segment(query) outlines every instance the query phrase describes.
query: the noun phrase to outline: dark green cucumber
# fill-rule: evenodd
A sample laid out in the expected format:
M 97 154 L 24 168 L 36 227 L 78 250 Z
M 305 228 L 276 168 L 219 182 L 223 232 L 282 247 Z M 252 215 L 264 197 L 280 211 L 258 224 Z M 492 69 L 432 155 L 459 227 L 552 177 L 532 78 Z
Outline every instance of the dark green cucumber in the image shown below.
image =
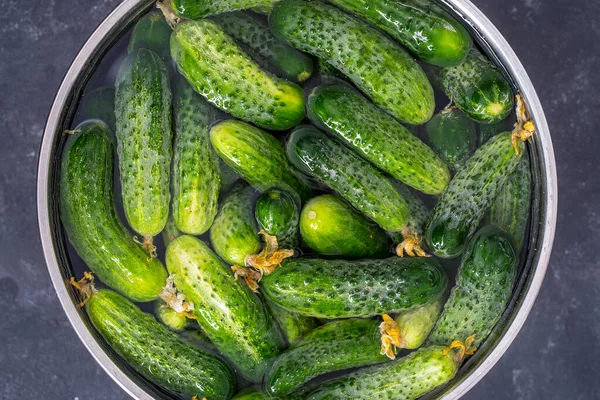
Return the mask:
M 513 238 L 507 233 L 495 226 L 490 225 L 483 228 L 475 235 L 463 257 L 457 274 L 456 285 L 453 289 L 441 315 L 428 339 L 429 344 L 449 345 L 454 339 L 462 340 L 474 334 L 475 339 L 473 346 L 478 347 L 489 334 L 500 318 L 512 294 L 512 289 L 516 275 L 518 256 Z
M 517 155 L 512 143 L 512 132 L 507 132 L 497 135 L 476 151 L 467 162 L 465 166 L 459 170 L 437 203 L 428 220 L 425 235 L 428 247 L 439 257 L 448 258 L 456 257 L 462 254 L 468 241 L 477 228 L 482 218 L 491 205 L 499 191 L 516 168 L 524 153 L 524 142 L 518 142 L 519 154 Z
M 183 341 L 174 333 L 158 322 L 149 314 L 143 312 L 135 305 L 123 297 L 109 290 L 100 290 L 92 295 L 85 307 L 92 323 L 113 350 L 126 360 L 132 368 L 149 380 L 172 392 L 188 397 L 193 396 L 226 400 L 233 394 L 235 386 L 235 375 L 229 366 L 217 356 L 196 348 Z
M 318 321 L 314 318 L 305 316 L 285 309 L 272 302 L 267 302 L 272 315 L 277 322 L 288 343 L 293 344 L 317 327 Z
M 477 146 L 477 141 L 476 124 L 461 111 L 456 108 L 448 108 L 443 110 L 432 118 L 425 126 L 425 134 L 424 139 L 448 166 L 453 170 L 457 170 L 463 166 L 474 151 Z
M 342 200 L 333 195 L 322 195 L 312 199 L 303 207 L 300 217 L 300 230 L 304 243 L 319 255 L 330 257 L 337 257 L 354 259 L 369 258 L 384 258 L 390 256 L 390 243 L 384 231 L 355 210 Z
M 162 233 L 163 242 L 166 248 L 176 237 L 183 235 L 182 233 L 177 227 L 173 218 L 171 214 L 170 214 L 164 229 Z
M 427 194 L 439 194 L 445 189 L 450 179 L 450 174 L 446 165 L 430 148 L 393 118 L 369 101 L 358 92 L 346 85 L 322 85 L 313 90 L 307 102 L 308 116 L 316 126 L 330 133 L 382 170 L 409 185 Z
M 276 189 L 271 189 L 258 197 L 255 209 L 255 216 L 260 230 L 276 237 L 280 248 L 290 249 L 298 246 L 299 234 L 298 230 L 299 218 L 299 212 L 298 207 L 293 197 L 284 191 Z
M 466 60 L 461 64 L 455 67 L 441 68 L 430 66 L 426 68 L 433 83 L 441 89 L 455 104 L 461 110 L 469 117 L 480 123 L 492 123 L 500 121 L 507 117 L 513 109 L 514 103 L 514 94 L 508 81 L 502 74 L 479 50 L 472 48 Z
M 78 110 L 78 119 L 82 121 L 90 119 L 99 119 L 106 123 L 113 133 L 115 129 L 115 90 L 114 86 L 107 86 L 98 88 L 86 93 L 82 96 Z
M 211 226 L 217 213 L 220 188 L 219 158 L 210 146 L 209 127 L 216 120 L 217 110 L 193 90 L 184 79 L 180 77 L 178 85 L 174 108 L 175 128 L 175 137 L 173 157 L 172 188 L 173 193 L 172 206 L 172 214 L 178 229 L 187 234 L 198 235 L 205 233 Z
M 184 330 L 188 327 L 188 321 L 187 317 L 178 313 L 173 309 L 168 306 L 164 301 L 160 300 L 155 303 L 155 313 L 159 321 L 161 322 L 170 329 L 177 332 L 180 332 Z
M 331 0 L 330 2 L 343 10 L 347 11 L 376 26 L 401 44 L 415 56 L 432 64 L 445 67 L 455 66 L 463 62 L 472 45 L 472 38 L 468 31 L 455 19 L 435 3 L 425 0 L 404 0 L 400 2 L 396 0 Z
M 220 187 L 220 192 L 221 194 L 229 192 L 229 191 L 241 178 L 237 172 L 230 167 L 219 157 L 219 169 L 221 186 Z
M 293 165 L 306 174 L 331 188 L 366 216 L 373 220 L 383 229 L 394 232 L 400 231 L 405 227 L 408 213 L 408 207 L 405 201 L 383 173 L 342 144 L 310 126 L 305 126 L 297 129 L 293 132 L 287 143 L 287 155 Z
M 217 348 L 247 380 L 254 382 L 261 381 L 270 360 L 278 354 L 283 345 L 283 339 L 265 305 L 241 280 L 235 280 L 231 269 L 226 265 L 201 241 L 195 237 L 184 235 L 173 241 L 167 250 L 166 259 L 168 269 L 171 274 L 175 274 L 175 285 L 194 305 L 193 313 L 197 316 L 199 325 Z
M 254 389 L 250 389 L 239 394 L 235 396 L 232 400 L 273 400 L 273 398 L 259 391 Z M 277 397 L 277 400 L 304 400 L 303 396 L 295 395 L 285 396 Z
M 171 92 L 168 72 L 162 59 L 152 51 L 145 49 L 137 49 L 124 60 L 119 70 L 116 81 L 116 98 L 115 107 L 121 187 L 126 218 L 134 231 L 147 238 L 159 234 L 165 226 L 169 214 L 170 196 L 170 167 L 172 155 L 172 137 Z
M 447 287 L 447 276 L 437 261 L 431 258 L 407 258 L 393 257 L 388 259 L 355 261 L 310 259 L 292 259 L 269 275 L 263 277 L 261 287 L 266 296 L 272 301 L 287 309 L 296 311 L 305 315 L 323 318 L 367 317 L 387 313 L 401 312 L 428 303 L 442 294 Z
M 444 354 L 444 346 L 432 346 L 426 348 L 422 348 L 396 361 L 362 369 L 345 376 L 323 384 L 313 392 L 308 395 L 307 400 L 382 400 L 386 399 L 409 400 L 415 399 L 450 381 L 457 373 L 459 366 L 452 353 Z
M 313 68 L 313 63 L 311 58 L 295 49 L 274 36 L 266 23 L 256 16 L 242 12 L 232 12 L 218 15 L 212 18 L 223 28 L 225 32 L 250 50 L 249 54 L 262 66 L 268 69 L 272 68 L 277 75 L 289 80 L 297 82 L 303 82 L 311 76 Z
M 285 130 L 298 124 L 305 116 L 303 92 L 299 86 L 284 79 L 279 78 L 264 70 L 215 22 L 208 20 L 186 21 L 176 27 L 171 37 L 171 55 L 178 67 L 180 73 L 184 75 L 198 93 L 202 95 L 211 103 L 235 117 L 251 122 L 261 127 L 274 130 Z
M 156 299 L 166 281 L 167 275 L 163 265 L 156 259 L 150 259 L 147 253 L 137 244 L 118 218 L 114 205 L 113 184 L 113 142 L 107 125 L 99 120 L 93 120 L 82 123 L 76 129 L 79 133 L 69 137 L 62 154 L 60 177 L 60 198 L 61 218 L 69 240 L 77 253 L 87 265 L 104 283 L 135 301 L 150 301 Z
M 515 128 L 516 118 L 512 113 L 508 117 L 503 120 L 502 121 L 490 124 L 478 124 L 478 145 L 481 146 L 491 138 L 496 135 L 503 132 L 511 131 Z
M 254 215 L 254 190 L 244 183 L 239 183 L 226 198 L 222 204 L 218 214 L 210 230 L 210 239 L 215 252 L 225 261 L 230 264 L 235 265 L 244 266 L 246 256 L 258 253 L 262 247 Z
M 279 0 L 171 0 L 171 6 L 173 10 L 179 16 L 188 19 L 200 19 L 207 16 L 219 14 L 227 12 L 252 8 L 257 7 L 268 7 Z
M 274 136 L 242 121 L 226 120 L 212 127 L 210 134 L 212 146 L 220 157 L 249 183 L 260 191 L 265 191 L 274 187 L 286 190 L 292 194 L 296 193 L 302 199 L 307 199 L 310 195 L 310 189 L 299 177 L 286 157 L 284 147 Z
M 330 64 L 341 72 L 375 103 L 403 122 L 418 125 L 430 120 L 435 107 L 433 90 L 423 70 L 410 55 L 380 32 L 334 7 L 320 2 L 308 2 L 297 0 L 288 0 L 277 3 L 268 18 L 273 33 L 298 49 L 311 54 Z
M 144 48 L 153 51 L 166 61 L 170 56 L 170 51 L 169 44 L 172 31 L 163 14 L 158 11 L 153 11 L 143 16 L 136 24 L 133 30 L 128 47 L 129 54 L 139 48 Z

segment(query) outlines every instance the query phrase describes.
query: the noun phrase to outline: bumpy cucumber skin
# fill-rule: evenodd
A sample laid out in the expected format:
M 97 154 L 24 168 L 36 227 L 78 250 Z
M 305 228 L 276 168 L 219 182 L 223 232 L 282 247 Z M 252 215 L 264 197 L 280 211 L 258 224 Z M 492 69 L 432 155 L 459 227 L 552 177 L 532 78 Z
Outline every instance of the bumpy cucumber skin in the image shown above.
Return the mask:
M 329 132 L 382 170 L 416 189 L 428 194 L 440 194 L 446 187 L 450 179 L 450 174 L 446 165 L 431 149 L 402 125 L 355 90 L 346 85 L 322 85 L 313 90 L 307 102 L 307 113 L 312 122 L 319 128 Z
M 188 19 L 200 19 L 207 16 L 219 14 L 227 12 L 246 9 L 256 7 L 268 7 L 279 0 L 171 0 L 171 6 L 174 12 L 181 17 Z
M 347 319 L 329 323 L 316 329 L 279 356 L 274 362 L 265 377 L 264 386 L 265 391 L 272 396 L 284 395 L 294 392 L 305 383 L 318 376 L 331 372 L 381 363 L 389 360 L 386 356 L 380 354 L 381 343 L 379 329 L 380 320 Z
M 175 137 L 173 159 L 172 188 L 172 214 L 178 229 L 187 234 L 198 235 L 205 233 L 211 226 L 217 213 L 220 188 L 219 159 L 210 145 L 209 132 L 209 126 L 217 119 L 217 110 L 193 90 L 183 78 L 179 79 L 174 109 L 175 119 Z
M 62 154 L 60 178 L 60 196 L 61 218 L 69 240 L 78 254 L 92 271 L 107 285 L 135 301 L 150 301 L 156 299 L 164 284 L 167 277 L 166 271 L 160 261 L 153 259 L 149 262 L 149 256 L 140 246 L 135 243 L 131 235 L 119 220 L 114 206 L 113 185 L 113 144 L 108 127 L 100 120 L 91 120 L 83 123 L 75 129 L 81 132 L 69 137 Z
M 115 107 L 120 175 L 123 203 L 126 217 L 132 229 L 144 237 L 156 235 L 162 231 L 169 215 L 170 195 L 170 172 L 172 153 L 172 137 L 171 90 L 168 72 L 162 59 L 152 51 L 145 49 L 138 49 L 131 53 L 124 61 L 119 70 L 116 81 Z
M 458 170 L 463 166 L 474 151 L 477 146 L 476 124 L 457 108 L 443 110 L 433 117 L 425 126 L 425 140 L 447 165 L 453 170 Z
M 114 86 L 107 86 L 105 87 L 101 87 L 84 94 L 81 99 L 78 111 L 78 118 L 82 121 L 90 119 L 99 119 L 106 123 L 111 130 L 111 132 L 114 132 L 116 123 L 115 118 L 115 90 Z
M 138 372 L 151 381 L 175 393 L 188 397 L 193 396 L 227 400 L 233 394 L 235 386 L 235 375 L 229 366 L 215 355 L 200 350 L 179 339 L 177 335 L 158 322 L 149 314 L 143 312 L 131 302 L 114 292 L 107 290 L 101 290 L 92 295 L 85 307 L 92 323 L 111 347 Z
M 185 21 L 177 26 L 171 36 L 171 55 L 178 67 L 180 73 L 185 76 L 195 90 L 220 109 L 238 118 L 251 122 L 260 127 L 275 130 L 285 130 L 298 124 L 305 116 L 303 92 L 299 86 L 286 80 L 275 76 L 259 67 L 217 23 L 209 20 Z
M 210 230 L 210 239 L 215 252 L 225 261 L 230 264 L 234 265 L 245 266 L 245 256 L 258 253 L 262 246 L 257 227 L 254 215 L 254 206 L 253 202 L 254 190 L 244 183 L 239 183 L 228 196 L 221 205 L 219 212 Z
M 241 393 L 235 396 L 232 400 L 273 400 L 273 398 L 263 393 L 253 389 Z M 289 395 L 287 396 L 282 396 L 276 398 L 279 400 L 304 400 L 303 396 L 293 395 Z
M 444 67 L 459 65 L 466 57 L 472 45 L 472 39 L 469 33 L 462 25 L 439 6 L 426 0 L 404 0 L 400 2 L 393 0 L 331 0 L 330 2 L 338 7 L 355 15 L 374 25 L 391 36 L 417 57 L 432 64 Z
M 156 304 L 155 309 L 155 313 L 159 321 L 161 322 L 170 329 L 177 332 L 183 331 L 188 325 L 188 320 L 186 316 L 178 314 L 176 311 L 171 308 L 163 301 L 159 300 Z
M 304 126 L 295 130 L 289 138 L 286 149 L 289 160 L 299 170 L 331 188 L 357 209 L 384 229 L 393 232 L 401 231 L 405 227 L 408 213 L 408 207 L 405 201 L 381 171 L 342 144 L 314 128 L 309 126 Z
M 489 225 L 480 230 L 472 240 L 461 261 L 456 280 L 456 285 L 453 289 L 441 315 L 436 324 L 427 342 L 433 344 L 448 345 L 454 340 L 463 340 L 472 335 L 476 336 L 473 346 L 479 346 L 482 342 L 487 337 L 502 315 L 511 296 L 518 262 L 518 256 L 513 238 L 507 233 L 495 226 Z
M 272 189 L 259 196 L 256 203 L 255 214 L 259 229 L 277 238 L 279 247 L 288 249 L 297 247 L 299 238 L 299 232 L 298 228 L 299 220 L 299 212 L 297 204 L 291 195 L 284 191 L 276 189 Z
M 404 342 L 403 348 L 408 349 L 417 349 L 422 345 L 434 326 L 441 312 L 445 298 L 443 295 L 429 303 L 398 315 L 395 319 L 400 329 L 400 336 Z
M 490 124 L 478 124 L 478 145 L 481 146 L 494 136 L 500 133 L 513 130 L 516 122 L 516 118 L 512 113 L 508 117 L 503 120 L 502 121 Z
M 354 259 L 369 258 L 382 258 L 390 256 L 390 243 L 384 231 L 355 210 L 342 200 L 334 195 L 322 195 L 312 199 L 303 207 L 300 218 L 300 230 L 304 243 L 319 255 L 330 257 L 337 257 Z
M 296 311 L 305 315 L 321 318 L 336 318 L 367 317 L 388 313 L 402 312 L 427 303 L 436 298 L 445 291 L 447 284 L 447 276 L 436 260 L 431 258 L 407 258 L 393 257 L 388 259 L 351 261 L 314 259 L 296 259 L 285 262 L 283 266 L 261 280 L 261 287 L 265 295 L 272 301 L 287 309 Z
M 184 235 L 173 241 L 167 250 L 166 259 L 168 269 L 171 274 L 175 274 L 175 284 L 194 305 L 194 313 L 198 318 L 198 323 L 214 345 L 235 367 L 248 381 L 261 382 L 269 361 L 278 354 L 283 345 L 282 336 L 263 302 L 240 280 L 235 280 L 232 271 L 201 241 L 195 237 Z
M 302 200 L 310 197 L 310 189 L 299 177 L 286 157 L 284 146 L 272 135 L 245 122 L 233 120 L 226 120 L 212 127 L 210 133 L 210 139 L 213 147 L 221 158 L 250 184 L 262 192 L 274 187 L 286 190 L 292 194 L 297 194 Z
M 481 123 L 492 123 L 500 121 L 507 117 L 514 107 L 514 94 L 509 83 L 496 67 L 477 49 L 472 48 L 466 60 L 458 66 L 449 68 L 439 68 L 431 66 L 426 67 L 433 84 L 437 86 L 470 118 Z
M 288 343 L 293 344 L 294 343 L 316 328 L 319 322 L 315 318 L 309 317 L 289 311 L 272 302 L 267 303 L 272 315 L 277 322 Z
M 349 399 L 362 400 L 376 400 L 393 399 L 410 400 L 415 399 L 450 381 L 456 375 L 459 366 L 452 358 L 452 354 L 444 355 L 444 346 L 432 346 L 426 348 L 422 348 L 396 361 L 362 369 L 340 378 L 331 381 L 322 385 L 308 396 L 307 400 L 345 400 Z
M 410 55 L 380 32 L 334 7 L 320 2 L 307 2 L 296 0 L 287 0 L 277 3 L 269 16 L 270 25 L 274 34 L 298 49 L 320 58 L 340 71 L 374 102 L 399 120 L 412 124 L 419 125 L 430 119 L 435 107 L 433 90 L 423 70 Z
M 171 30 L 162 13 L 157 11 L 154 11 L 147 14 L 138 21 L 135 26 L 132 33 L 128 48 L 129 54 L 139 48 L 144 48 L 153 51 L 166 61 L 170 56 L 170 50 L 169 46 Z
M 453 258 L 462 254 L 467 243 L 477 228 L 483 216 L 492 204 L 497 194 L 507 181 L 510 175 L 516 168 L 524 153 L 524 142 L 518 142 L 519 154 L 516 154 L 512 144 L 512 133 L 508 132 L 497 135 L 476 151 L 463 168 L 459 170 L 438 202 L 428 219 L 425 236 L 429 249 L 441 258 Z
M 234 12 L 218 15 L 212 18 L 223 28 L 225 32 L 250 50 L 250 55 L 262 66 L 267 69 L 272 68 L 277 75 L 289 80 L 297 82 L 303 82 L 311 76 L 313 68 L 313 63 L 311 58 L 305 55 L 274 36 L 267 25 L 259 18 L 250 14 L 242 12 Z

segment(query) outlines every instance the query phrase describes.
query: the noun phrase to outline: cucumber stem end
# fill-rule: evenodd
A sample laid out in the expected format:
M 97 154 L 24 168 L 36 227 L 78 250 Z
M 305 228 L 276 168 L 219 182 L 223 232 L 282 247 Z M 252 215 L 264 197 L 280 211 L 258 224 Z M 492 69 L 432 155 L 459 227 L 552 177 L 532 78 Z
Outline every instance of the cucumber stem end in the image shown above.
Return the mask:
M 535 134 L 536 129 L 535 125 L 532 120 L 529 112 L 523 100 L 522 96 L 519 93 L 516 97 L 517 107 L 516 106 L 517 118 L 517 122 L 513 131 L 512 136 L 512 141 L 513 147 L 517 156 L 520 154 L 518 144 L 527 140 Z
M 398 257 L 403 257 L 405 253 L 410 257 L 431 257 L 431 255 L 424 251 L 421 246 L 422 241 L 418 234 L 411 229 L 406 227 L 401 232 L 404 239 L 402 243 L 398 244 L 396 248 L 396 253 Z
M 197 319 L 197 317 L 192 313 L 194 309 L 194 303 L 185 300 L 185 295 L 177 290 L 174 283 L 175 274 L 171 274 L 167 279 L 165 285 L 159 295 L 160 298 L 165 302 L 168 307 L 172 309 L 180 315 L 190 319 Z
M 84 276 L 81 280 L 77 281 L 72 276 L 67 283 L 75 288 L 80 296 L 82 297 L 82 302 L 78 303 L 78 307 L 83 307 L 89 300 L 96 291 L 94 281 L 94 276 L 89 272 L 84 272 Z
M 382 314 L 383 321 L 379 326 L 381 337 L 381 349 L 380 354 L 386 356 L 392 360 L 396 358 L 397 349 L 406 347 L 406 342 L 401 336 L 400 327 L 396 321 L 387 314 Z
M 165 18 L 171 29 L 175 29 L 176 26 L 181 22 L 181 18 L 177 15 L 173 9 L 171 8 L 169 0 L 157 0 L 156 6 L 163 14 Z
M 465 356 L 473 355 L 477 349 L 476 347 L 472 347 L 472 345 L 475 340 L 475 336 L 471 335 L 463 342 L 459 340 L 455 340 L 450 344 L 451 345 L 444 350 L 444 354 L 447 355 L 454 349 L 457 349 L 454 356 L 454 360 L 457 364 L 461 363 Z

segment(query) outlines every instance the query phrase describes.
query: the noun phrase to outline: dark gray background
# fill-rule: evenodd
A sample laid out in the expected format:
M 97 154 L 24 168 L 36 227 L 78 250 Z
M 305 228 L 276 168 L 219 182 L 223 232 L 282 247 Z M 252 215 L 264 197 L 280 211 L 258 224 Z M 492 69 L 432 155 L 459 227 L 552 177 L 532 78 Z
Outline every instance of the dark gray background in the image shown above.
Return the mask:
M 600 302 L 599 277 L 600 233 L 598 160 L 600 152 L 600 78 L 600 2 L 579 0 L 474 0 L 503 33 L 522 61 L 538 91 L 551 127 L 559 177 L 560 203 L 556 244 L 544 286 L 523 330 L 499 363 L 465 398 L 470 399 L 589 399 L 598 397 L 600 361 Z M 36 398 L 55 399 L 117 399 L 126 397 L 88 354 L 70 327 L 53 291 L 42 256 L 36 223 L 35 179 L 38 150 L 46 117 L 54 95 L 67 68 L 81 46 L 99 22 L 118 4 L 119 0 L 0 0 L 0 370 L 0 399 Z

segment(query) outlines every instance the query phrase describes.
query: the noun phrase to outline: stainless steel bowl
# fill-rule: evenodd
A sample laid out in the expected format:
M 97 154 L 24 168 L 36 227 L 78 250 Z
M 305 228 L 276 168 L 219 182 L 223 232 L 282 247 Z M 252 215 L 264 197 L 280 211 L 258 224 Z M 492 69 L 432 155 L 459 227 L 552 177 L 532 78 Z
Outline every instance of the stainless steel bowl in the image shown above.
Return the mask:
M 426 396 L 427 398 L 458 399 L 478 382 L 500 358 L 517 335 L 529 314 L 544 279 L 552 248 L 557 216 L 557 184 L 555 162 L 551 139 L 544 113 L 534 88 L 518 58 L 500 33 L 482 13 L 468 0 L 440 0 L 456 17 L 464 21 L 477 41 L 504 70 L 516 89 L 522 93 L 537 127 L 537 134 L 529 145 L 533 163 L 535 188 L 529 239 L 526 254 L 512 300 L 502 319 L 486 342 L 462 368 L 457 377 L 448 385 Z M 133 371 L 116 356 L 92 327 L 85 313 L 76 306 L 77 301 L 71 289 L 65 283 L 73 274 L 66 250 L 66 240 L 59 221 L 57 176 L 61 150 L 64 143 L 63 131 L 70 127 L 83 88 L 102 58 L 113 44 L 139 17 L 153 6 L 153 0 L 125 0 L 103 22 L 92 35 L 71 65 L 57 94 L 45 127 L 38 168 L 37 199 L 39 228 L 48 269 L 59 299 L 73 327 L 92 355 L 111 377 L 132 397 L 140 399 L 164 398 L 168 395 Z

